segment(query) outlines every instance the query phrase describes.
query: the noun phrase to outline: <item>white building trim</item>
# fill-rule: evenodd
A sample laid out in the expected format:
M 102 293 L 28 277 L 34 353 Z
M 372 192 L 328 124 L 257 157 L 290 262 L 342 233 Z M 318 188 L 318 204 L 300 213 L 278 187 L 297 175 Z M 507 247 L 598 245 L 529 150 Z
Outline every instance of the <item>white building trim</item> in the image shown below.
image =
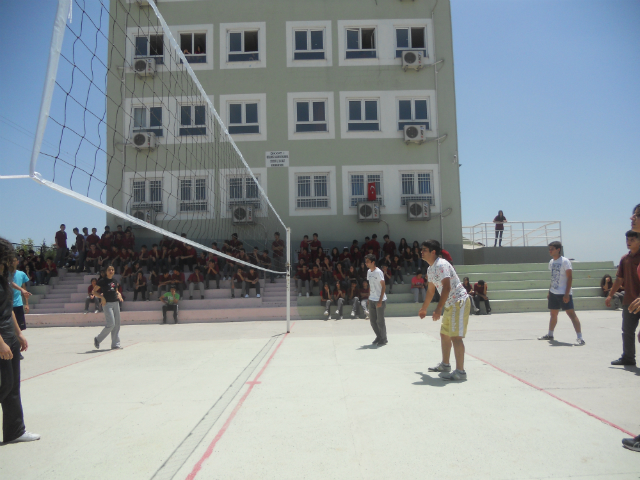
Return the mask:
M 286 45 L 287 67 L 329 67 L 333 65 L 333 39 L 331 25 L 331 21 L 288 21 L 286 24 Z M 293 31 L 297 29 L 324 29 L 324 42 L 325 60 L 294 60 L 294 36 Z
M 241 22 L 237 23 L 220 23 L 219 41 L 220 45 L 219 51 L 220 53 L 220 69 L 264 68 L 266 68 L 266 22 Z M 228 62 L 229 45 L 228 34 L 231 31 L 238 31 L 241 30 L 258 30 L 258 47 L 259 61 Z
M 220 103 L 218 111 L 221 118 L 228 130 L 229 127 L 229 111 L 228 104 L 235 102 L 247 102 L 254 101 L 258 103 L 258 115 L 259 129 L 260 133 L 256 134 L 239 134 L 231 135 L 234 142 L 251 141 L 263 141 L 267 140 L 267 115 L 266 94 L 262 93 L 257 93 L 253 94 L 220 95 Z M 225 141 L 225 135 L 220 140 Z
M 336 166 L 315 166 L 313 167 L 288 167 L 289 196 L 289 216 L 318 216 L 337 215 L 337 203 Z M 328 188 L 329 208 L 297 208 L 297 186 L 296 179 L 298 174 L 328 174 Z
M 218 173 L 218 183 L 220 186 L 219 192 L 220 202 L 220 218 L 232 218 L 232 211 L 229 207 L 228 179 L 231 177 L 242 176 L 248 176 L 247 169 L 235 168 L 233 169 L 220 169 Z M 252 168 L 251 170 L 254 174 L 259 184 L 268 196 L 267 168 Z M 262 201 L 259 209 L 255 214 L 256 217 L 267 217 L 269 214 L 269 208 L 266 202 Z
M 335 139 L 335 131 L 334 92 L 287 92 L 288 132 L 288 140 L 294 140 Z M 327 123 L 327 132 L 300 132 L 296 133 L 296 100 L 326 100 L 326 106 L 325 114 Z

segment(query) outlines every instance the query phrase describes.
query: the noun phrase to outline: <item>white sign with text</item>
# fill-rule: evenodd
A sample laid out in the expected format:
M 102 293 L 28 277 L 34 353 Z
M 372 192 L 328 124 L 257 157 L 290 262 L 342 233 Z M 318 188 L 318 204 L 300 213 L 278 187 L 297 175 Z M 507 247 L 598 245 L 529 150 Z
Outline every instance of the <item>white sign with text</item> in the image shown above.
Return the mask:
M 266 154 L 266 167 L 289 167 L 289 151 L 267 151 Z

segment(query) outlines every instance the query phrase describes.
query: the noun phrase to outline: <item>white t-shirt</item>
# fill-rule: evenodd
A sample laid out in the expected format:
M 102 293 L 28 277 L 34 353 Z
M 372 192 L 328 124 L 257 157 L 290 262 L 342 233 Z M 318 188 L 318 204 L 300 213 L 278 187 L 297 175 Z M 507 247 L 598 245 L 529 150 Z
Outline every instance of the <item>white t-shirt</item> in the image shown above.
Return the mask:
M 550 291 L 551 293 L 564 295 L 566 293 L 567 279 L 566 270 L 572 270 L 571 262 L 565 257 L 561 256 L 556 260 L 550 260 L 549 265 L 549 269 L 551 272 L 551 282 Z M 568 294 L 572 296 L 572 288 Z
M 443 289 L 442 280 L 445 278 L 450 278 L 450 292 L 445 304 L 445 307 L 453 306 L 456 302 L 465 300 L 469 297 L 467 293 L 452 265 L 444 259 L 438 257 L 433 265 L 428 268 L 427 275 L 428 282 L 433 283 L 436 287 L 437 291 L 441 294 Z
M 384 282 L 384 274 L 380 269 L 376 267 L 374 271 L 368 270 L 367 273 L 367 280 L 370 287 L 370 291 L 369 300 L 375 302 L 380 301 L 380 296 L 382 291 L 381 282 Z M 387 301 L 386 293 L 385 293 L 381 301 Z

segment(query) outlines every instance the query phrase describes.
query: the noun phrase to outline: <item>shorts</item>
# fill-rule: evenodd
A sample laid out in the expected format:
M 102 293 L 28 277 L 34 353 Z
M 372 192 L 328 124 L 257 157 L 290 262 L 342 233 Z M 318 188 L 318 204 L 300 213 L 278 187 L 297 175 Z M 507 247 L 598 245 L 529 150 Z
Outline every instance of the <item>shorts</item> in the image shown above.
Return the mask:
M 574 309 L 573 299 L 571 294 L 568 304 L 563 302 L 563 296 L 565 295 L 559 294 L 555 294 L 550 292 L 548 300 L 548 310 L 564 310 L 562 311 L 570 310 Z
M 465 337 L 470 313 L 471 303 L 470 297 L 462 301 L 456 302 L 453 306 L 445 307 L 443 316 L 442 318 L 441 333 L 450 337 Z

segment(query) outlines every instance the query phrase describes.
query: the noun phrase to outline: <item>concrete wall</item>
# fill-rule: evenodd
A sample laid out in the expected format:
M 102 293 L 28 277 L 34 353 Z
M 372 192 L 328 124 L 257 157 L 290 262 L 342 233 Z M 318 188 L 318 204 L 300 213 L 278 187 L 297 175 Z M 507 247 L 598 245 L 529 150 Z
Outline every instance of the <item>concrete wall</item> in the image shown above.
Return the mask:
M 469 265 L 494 264 L 540 263 L 548 262 L 550 258 L 547 245 L 543 247 L 510 247 L 488 248 L 464 249 L 464 264 Z

